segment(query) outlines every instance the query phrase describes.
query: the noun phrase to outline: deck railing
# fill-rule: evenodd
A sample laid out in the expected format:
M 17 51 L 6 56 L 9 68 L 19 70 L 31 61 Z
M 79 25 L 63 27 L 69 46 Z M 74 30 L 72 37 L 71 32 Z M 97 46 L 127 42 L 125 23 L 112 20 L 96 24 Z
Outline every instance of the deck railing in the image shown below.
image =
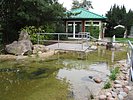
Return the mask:
M 133 80 L 133 46 L 131 42 L 131 41 L 128 40 L 128 44 L 127 55 L 127 63 L 130 67 L 130 73 L 129 71 L 130 75 L 129 73 L 130 79 L 132 82 Z
M 78 39 L 79 40 L 80 38 L 82 44 L 84 41 L 88 43 L 88 42 L 90 39 L 90 33 L 88 32 L 80 32 L 77 34 L 75 34 L 75 38 L 72 38 L 73 34 L 74 33 L 37 33 L 38 35 L 38 42 L 37 40 L 38 44 L 42 41 L 55 42 L 57 42 L 58 44 L 58 49 L 59 47 L 59 43 L 63 42 L 66 42 L 63 40 L 61 40 L 61 36 L 63 35 L 69 38 L 70 36 L 72 40 L 73 39 Z M 42 40 L 40 37 L 40 35 L 45 35 L 43 36 L 48 35 L 53 35 L 57 37 L 58 38 L 54 40 L 50 40 L 48 39 Z

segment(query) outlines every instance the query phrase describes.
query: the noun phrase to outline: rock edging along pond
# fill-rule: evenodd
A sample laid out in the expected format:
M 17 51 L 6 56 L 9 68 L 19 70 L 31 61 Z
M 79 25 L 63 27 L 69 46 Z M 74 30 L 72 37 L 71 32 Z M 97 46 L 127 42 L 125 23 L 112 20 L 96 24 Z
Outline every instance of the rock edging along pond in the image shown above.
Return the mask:
M 116 78 L 115 78 L 111 81 L 110 79 L 110 88 L 108 85 L 108 89 L 102 89 L 102 91 L 100 93 L 98 98 L 100 99 L 98 100 L 123 100 L 127 97 L 129 93 L 132 89 L 131 85 L 130 87 L 129 78 L 129 67 L 126 63 L 126 61 L 119 61 L 121 62 L 116 62 L 118 63 L 114 66 L 118 68 L 119 68 L 119 72 L 116 76 Z M 113 77 L 112 75 L 110 78 Z

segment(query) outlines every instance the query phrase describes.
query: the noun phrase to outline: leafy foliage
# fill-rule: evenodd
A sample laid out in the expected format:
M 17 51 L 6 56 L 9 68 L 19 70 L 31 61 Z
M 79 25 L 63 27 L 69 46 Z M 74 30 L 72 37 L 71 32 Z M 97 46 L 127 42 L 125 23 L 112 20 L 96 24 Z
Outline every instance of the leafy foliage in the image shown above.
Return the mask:
M 46 27 L 40 26 L 42 27 L 37 28 L 34 26 L 27 26 L 29 27 L 25 27 L 20 30 L 24 31 L 28 32 L 28 33 L 30 36 L 30 38 L 33 44 L 37 44 L 38 38 L 40 39 L 41 40 L 53 38 L 52 35 L 41 35 L 43 34 L 38 35 L 37 33 L 51 32 L 53 32 L 53 30 L 47 26 Z M 41 43 L 43 43 L 42 41 Z M 38 36 L 39 36 L 40 37 L 38 37 Z
M 56 31 L 57 25 L 56 27 L 56 22 L 61 19 L 64 15 L 64 13 L 62 13 L 66 10 L 64 9 L 62 4 L 59 4 L 57 0 L 1 0 L 0 3 L 0 9 L 1 13 L 0 22 L 2 26 L 4 35 L 4 41 L 9 40 L 10 43 L 18 38 L 18 31 L 22 28 L 26 26 L 37 26 L 35 27 L 44 26 L 52 26 L 52 30 L 54 27 Z
M 89 10 L 90 8 L 93 9 L 92 2 L 87 0 L 82 0 L 84 1 L 80 2 L 77 0 L 73 0 L 72 5 L 73 3 L 72 8 L 72 9 L 79 8 L 86 8 L 84 9 Z

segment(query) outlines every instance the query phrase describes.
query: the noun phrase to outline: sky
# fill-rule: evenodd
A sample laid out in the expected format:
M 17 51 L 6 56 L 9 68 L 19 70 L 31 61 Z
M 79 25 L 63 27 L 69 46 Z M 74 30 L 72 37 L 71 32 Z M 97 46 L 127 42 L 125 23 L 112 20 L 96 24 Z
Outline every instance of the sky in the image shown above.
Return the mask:
M 89 0 L 92 1 L 92 5 L 94 9 L 90 9 L 90 11 L 101 15 L 105 15 L 107 12 L 108 11 L 110 10 L 111 6 L 113 6 L 115 4 L 120 6 L 124 5 L 125 6 L 127 11 L 129 11 L 129 9 L 133 10 L 133 5 L 132 0 Z M 67 10 L 70 10 L 72 5 L 72 0 L 58 0 L 60 4 L 61 3 L 62 4 L 63 2 L 63 6 L 67 8 Z M 82 0 L 78 0 L 80 1 Z

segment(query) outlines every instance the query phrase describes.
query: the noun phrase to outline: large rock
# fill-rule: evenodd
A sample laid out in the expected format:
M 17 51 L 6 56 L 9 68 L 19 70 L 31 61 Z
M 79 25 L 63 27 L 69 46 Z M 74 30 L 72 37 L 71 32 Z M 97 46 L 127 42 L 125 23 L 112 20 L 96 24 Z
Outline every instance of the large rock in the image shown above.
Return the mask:
M 27 40 L 20 40 L 22 41 L 17 41 L 19 42 L 15 41 L 12 43 L 8 45 L 6 45 L 6 51 L 11 54 L 19 55 L 23 55 L 29 52 L 32 52 L 32 45 L 31 41 Z
M 25 40 L 30 40 L 30 37 L 27 32 L 23 31 L 21 31 L 20 35 L 19 33 L 19 37 L 18 41 Z
M 8 53 L 18 55 L 23 55 L 29 53 L 33 52 L 32 51 L 32 44 L 30 40 L 29 41 L 29 37 L 28 33 L 25 32 L 21 32 L 19 36 L 19 41 L 15 41 L 12 43 L 8 45 L 7 44 L 5 49 Z

